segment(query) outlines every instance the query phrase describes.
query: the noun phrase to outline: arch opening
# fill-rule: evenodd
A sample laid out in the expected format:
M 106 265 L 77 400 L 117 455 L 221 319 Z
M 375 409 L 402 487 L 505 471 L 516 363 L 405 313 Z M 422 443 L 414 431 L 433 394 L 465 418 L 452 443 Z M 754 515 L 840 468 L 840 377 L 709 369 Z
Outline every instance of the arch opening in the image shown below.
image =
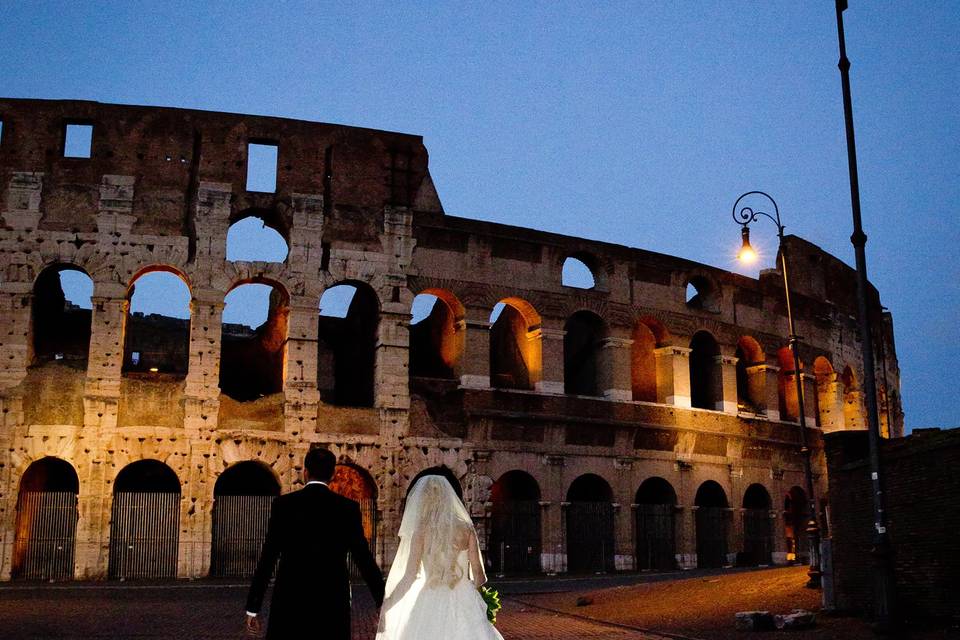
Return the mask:
M 748 487 L 743 497 L 744 539 L 744 550 L 737 564 L 752 566 L 770 565 L 773 547 L 773 532 L 771 524 L 771 512 L 772 504 L 770 494 L 763 485 L 754 483 Z
M 346 463 L 340 463 L 336 465 L 334 475 L 329 485 L 331 491 L 355 501 L 359 504 L 363 529 L 371 552 L 376 555 L 378 533 L 377 486 L 373 478 L 367 470 L 355 465 Z M 351 560 L 349 569 L 352 581 L 356 582 L 363 579 L 359 569 Z
M 410 491 L 419 479 L 425 476 L 432 475 L 437 475 L 445 478 L 450 484 L 459 498 L 463 501 L 463 489 L 460 481 L 452 469 L 444 465 L 439 465 L 424 469 L 418 473 L 410 482 L 405 492 L 408 496 Z
M 380 304 L 376 294 L 370 286 L 360 282 L 340 283 L 327 289 L 321 298 L 318 322 L 318 387 L 322 398 L 326 403 L 344 406 L 372 407 L 374 403 L 376 349 Z
M 491 529 L 487 557 L 492 562 L 497 575 L 536 573 L 541 570 L 541 525 L 540 488 L 535 479 L 525 471 L 514 470 L 504 473 L 491 487 Z
M 73 265 L 65 264 L 54 264 L 44 269 L 34 282 L 31 312 L 32 318 L 32 364 L 39 365 L 52 361 L 85 370 L 87 364 L 91 331 L 93 282 L 86 272 Z
M 607 336 L 604 321 L 594 313 L 586 311 L 579 311 L 570 316 L 565 325 L 564 346 L 564 391 L 568 394 L 596 396 L 602 394 L 600 378 L 602 357 L 602 341 Z
M 254 401 L 281 392 L 283 388 L 288 328 L 289 299 L 285 291 L 278 285 L 259 281 L 241 284 L 230 291 L 225 298 L 221 338 L 220 388 L 224 395 L 238 402 Z
M 705 481 L 698 489 L 695 500 L 696 511 L 695 522 L 697 545 L 697 568 L 716 568 L 725 566 L 728 562 L 727 556 L 728 550 L 727 536 L 728 528 L 728 503 L 726 495 L 721 486 L 714 481 Z
M 685 301 L 688 308 L 712 312 L 719 312 L 719 307 L 715 287 L 711 280 L 704 276 L 696 275 L 688 279 L 685 286 Z
M 490 354 L 490 369 L 491 385 L 496 388 L 533 390 L 540 380 L 541 366 L 541 322 L 539 314 L 526 301 L 515 298 L 508 298 L 497 303 L 491 313 Z
M 271 218 L 265 214 L 259 215 L 251 213 L 233 222 L 228 229 L 226 240 L 226 260 L 234 261 L 285 262 L 289 251 L 289 247 L 284 230 L 280 225 L 267 221 Z
M 46 457 L 32 462 L 21 478 L 16 508 L 15 533 L 11 574 L 14 579 L 48 580 L 68 580 L 74 578 L 74 566 L 76 530 L 79 515 L 78 508 L 79 479 L 72 465 L 60 458 Z
M 463 307 L 452 293 L 436 290 L 429 290 L 414 297 L 411 313 L 410 338 L 410 376 L 415 377 L 457 379 L 457 373 L 465 344 L 465 328 Z
M 185 376 L 188 370 L 191 314 L 190 306 L 191 296 L 189 288 L 182 278 L 167 270 L 153 270 L 140 274 L 131 284 L 127 295 L 128 307 L 124 331 L 124 343 L 123 374 Z
M 637 490 L 635 497 L 636 561 L 638 570 L 670 571 L 676 568 L 676 494 L 671 484 L 663 478 L 653 477 L 644 481 Z
M 148 459 L 131 463 L 122 469 L 115 479 L 110 526 L 110 540 L 108 575 L 111 579 L 175 578 L 177 572 L 180 508 L 180 483 L 175 472 L 163 462 Z
M 584 474 L 576 479 L 569 488 L 567 494 L 568 507 L 566 513 L 567 551 L 568 570 L 572 573 L 601 573 L 615 570 L 615 550 L 613 493 L 609 484 L 602 478 L 593 474 Z
M 632 336 L 633 342 L 631 346 L 631 367 L 632 399 L 636 401 L 657 402 L 658 396 L 656 366 L 656 350 L 658 346 L 658 340 L 649 324 L 644 321 L 638 321 L 634 327 Z
M 561 280 L 562 286 L 583 289 L 593 289 L 596 285 L 596 280 L 593 271 L 583 259 L 573 256 L 565 258 L 562 268 L 562 276 Z
M 258 461 L 242 461 L 230 466 L 221 473 L 214 486 L 210 575 L 214 577 L 250 577 L 254 573 L 265 538 L 273 499 L 280 494 L 280 485 L 270 468 Z
M 843 393 L 843 417 L 844 429 L 849 430 L 864 430 L 867 428 L 862 403 L 862 397 L 857 378 L 852 368 L 848 364 L 841 373 L 841 381 Z
M 690 344 L 691 351 L 689 358 L 691 403 L 692 407 L 714 410 L 722 410 L 723 406 L 722 378 L 721 366 L 719 361 L 720 350 L 715 338 L 707 331 L 698 331 L 693 337 Z

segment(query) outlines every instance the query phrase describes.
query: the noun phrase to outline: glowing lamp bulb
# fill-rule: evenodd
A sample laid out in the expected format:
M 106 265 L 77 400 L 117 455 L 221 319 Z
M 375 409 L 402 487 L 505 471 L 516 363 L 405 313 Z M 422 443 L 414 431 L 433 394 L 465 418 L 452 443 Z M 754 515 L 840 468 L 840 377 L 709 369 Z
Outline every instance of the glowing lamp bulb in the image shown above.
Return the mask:
M 749 235 L 749 228 L 745 226 L 742 229 L 742 246 L 737 256 L 740 261 L 747 264 L 753 263 L 757 258 L 757 253 L 750 244 Z
M 149 370 L 150 372 L 155 373 L 159 371 L 160 370 L 156 367 L 151 367 Z

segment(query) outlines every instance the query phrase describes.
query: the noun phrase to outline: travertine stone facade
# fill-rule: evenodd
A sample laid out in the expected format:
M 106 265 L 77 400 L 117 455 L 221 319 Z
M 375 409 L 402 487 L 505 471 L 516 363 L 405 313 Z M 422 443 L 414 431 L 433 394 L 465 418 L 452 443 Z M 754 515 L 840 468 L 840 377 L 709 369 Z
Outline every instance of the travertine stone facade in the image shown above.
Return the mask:
M 723 563 L 749 552 L 747 488 L 759 483 L 769 496 L 769 557 L 780 563 L 789 555 L 783 497 L 803 485 L 791 365 L 778 356 L 787 332 L 780 272 L 768 270 L 755 280 L 669 255 L 445 215 L 429 174 L 427 152 L 418 136 L 283 119 L 85 102 L 0 99 L 0 528 L 0 579 L 16 574 L 19 497 L 30 465 L 50 456 L 67 462 L 77 475 L 78 514 L 73 576 L 81 578 L 107 577 L 114 484 L 123 469 L 138 460 L 157 460 L 173 470 L 180 484 L 177 576 L 204 576 L 210 571 L 215 483 L 225 470 L 244 460 L 267 464 L 284 491 L 298 487 L 302 455 L 312 445 L 328 445 L 345 464 L 364 471 L 376 495 L 377 553 L 386 564 L 392 558 L 403 495 L 418 472 L 444 465 L 459 479 L 492 561 L 516 570 L 638 569 L 639 488 L 658 477 L 671 485 L 672 556 L 680 567 L 695 567 L 707 531 L 702 509 L 720 507 Z M 812 442 L 819 498 L 826 489 L 820 432 L 864 427 L 853 274 L 847 266 L 797 237 L 787 237 L 802 355 L 807 437 Z M 220 389 L 224 298 L 236 285 L 268 283 L 279 292 L 270 327 L 281 327 L 282 391 L 242 403 Z M 189 362 L 183 376 L 126 374 L 125 329 L 131 286 L 140 275 L 159 270 L 177 274 L 190 288 Z M 330 400 L 323 332 L 317 317 L 321 294 L 341 282 L 375 293 L 378 307 L 371 406 L 346 406 Z M 94 281 L 88 354 L 84 361 L 44 360 L 36 351 L 36 281 L 47 268 L 81 269 Z M 229 226 L 248 216 L 258 216 L 284 236 L 290 251 L 284 262 L 227 261 L 226 243 Z M 444 374 L 410 370 L 411 349 L 428 348 L 412 336 L 411 305 L 418 293 L 434 294 L 446 309 L 446 322 L 433 325 Z M 873 308 L 878 317 L 884 429 L 902 434 L 898 370 L 890 320 L 873 291 Z M 517 488 L 497 481 L 514 470 L 534 480 L 536 513 L 523 516 L 539 530 L 519 536 L 497 531 L 502 497 Z M 278 147 L 276 193 L 246 192 L 246 151 L 249 142 L 267 142 Z M 600 521 L 611 523 L 599 559 L 571 557 L 593 534 L 578 530 L 584 504 L 600 505 Z M 93 125 L 90 158 L 64 158 L 64 134 L 67 124 Z M 568 257 L 583 261 L 594 275 L 591 290 L 562 286 L 561 270 Z M 698 490 L 711 481 L 721 488 L 727 504 L 698 504 Z M 503 547 L 523 539 L 526 561 L 503 560 Z M 747 335 L 758 348 L 748 355 L 743 346 Z M 700 293 L 687 301 L 688 282 Z M 490 314 L 503 301 L 502 320 Z

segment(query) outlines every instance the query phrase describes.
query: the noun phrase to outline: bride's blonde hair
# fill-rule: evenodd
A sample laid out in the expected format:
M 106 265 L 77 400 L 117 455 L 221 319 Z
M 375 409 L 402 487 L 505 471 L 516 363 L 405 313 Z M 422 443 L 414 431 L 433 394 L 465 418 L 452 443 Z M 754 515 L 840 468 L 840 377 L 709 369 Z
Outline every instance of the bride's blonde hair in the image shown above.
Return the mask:
M 434 475 L 427 475 L 418 480 L 411 491 L 401 526 L 400 537 L 419 534 L 423 536 L 423 551 L 421 561 L 428 586 L 446 585 L 452 588 L 465 574 L 457 562 L 458 554 L 464 548 L 462 541 L 464 534 L 473 533 L 473 524 L 464 506 L 445 477 Z

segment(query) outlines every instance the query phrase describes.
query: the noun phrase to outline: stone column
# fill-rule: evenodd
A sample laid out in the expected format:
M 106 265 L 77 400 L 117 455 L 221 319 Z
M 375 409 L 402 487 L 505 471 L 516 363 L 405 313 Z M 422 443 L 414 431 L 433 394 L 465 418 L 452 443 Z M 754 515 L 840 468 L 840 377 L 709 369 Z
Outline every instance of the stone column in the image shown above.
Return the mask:
M 124 328 L 129 302 L 126 297 L 126 286 L 110 282 L 97 282 L 92 300 L 91 334 L 84 400 L 85 414 L 84 423 L 88 428 L 97 426 L 108 429 L 116 427 L 121 385 L 124 339 Z
M 191 312 L 189 358 L 188 371 L 185 382 L 185 415 L 184 426 L 187 431 L 195 434 L 204 429 L 215 429 L 217 425 L 219 402 L 219 375 L 222 331 L 223 296 L 219 291 L 196 288 L 191 303 Z
M 615 551 L 614 566 L 617 571 L 635 570 L 634 517 L 634 510 L 628 507 L 633 503 L 632 478 L 630 471 L 633 465 L 632 457 L 621 456 L 614 460 L 615 477 L 614 490 L 614 541 Z
M 657 403 L 689 408 L 692 406 L 690 385 L 689 356 L 692 350 L 688 348 L 675 346 L 660 347 L 654 351 L 656 363 L 657 379 Z
M 460 378 L 461 386 L 468 388 L 482 389 L 489 388 L 491 380 L 490 367 L 490 310 L 478 307 L 467 307 L 464 320 L 464 326 L 466 331 Z
M 16 386 L 24 380 L 27 374 L 27 367 L 31 364 L 32 354 L 32 285 L 28 282 L 1 282 L 0 287 L 0 325 L 6 328 L 0 349 L 0 389 L 8 389 Z
M 767 365 L 762 364 L 758 365 L 753 365 L 746 368 L 748 388 L 751 400 L 755 402 L 758 413 L 766 413 L 768 408 L 766 366 Z
M 303 296 L 296 296 L 291 301 L 288 319 L 288 335 L 286 365 L 286 374 L 284 378 L 284 391 L 285 405 L 284 409 L 285 431 L 292 434 L 312 433 L 317 430 L 317 415 L 320 396 L 317 388 L 318 346 L 318 311 L 314 299 Z
M 765 376 L 765 393 L 766 415 L 769 421 L 778 421 L 781 419 L 779 408 L 779 374 L 780 368 L 775 365 L 765 364 L 767 365 L 757 365 L 764 368 Z
M 680 507 L 684 512 L 677 517 L 681 522 L 680 526 L 683 534 L 678 541 L 678 548 L 680 551 L 680 560 L 679 564 L 681 569 L 697 569 L 698 563 L 696 531 L 696 513 L 699 507 L 694 505 Z
M 787 564 L 787 556 L 788 552 L 785 533 L 785 520 L 783 508 L 784 497 L 783 478 L 783 469 L 771 469 L 774 493 L 772 500 L 773 504 L 771 514 L 772 519 L 771 524 L 773 535 L 773 544 L 772 563 L 781 565 Z
M 721 369 L 722 399 L 718 404 L 717 409 L 726 413 L 736 415 L 738 411 L 737 382 L 736 366 L 738 361 L 737 357 L 725 355 L 717 356 L 718 365 Z
M 374 406 L 381 409 L 409 410 L 410 404 L 409 381 L 409 306 L 401 302 L 385 302 L 382 306 L 379 323 L 376 353 L 375 376 L 375 393 Z
M 546 468 L 546 480 L 543 485 L 544 493 L 541 503 L 541 517 L 542 541 L 541 564 L 544 573 L 551 574 L 565 573 L 567 569 L 566 547 L 565 492 L 563 481 L 564 458 L 559 455 L 547 454 L 542 457 L 542 462 Z
M 609 336 L 601 341 L 602 355 L 600 363 L 599 380 L 601 390 L 605 398 L 613 400 L 632 401 L 631 354 L 631 347 L 633 340 L 628 338 Z
M 844 417 L 842 383 L 835 379 L 824 384 L 824 392 L 819 399 L 819 406 L 821 417 L 821 427 L 825 433 L 844 429 Z
M 561 326 L 554 326 L 556 321 L 544 319 L 544 323 L 541 329 L 541 358 L 542 362 L 541 377 L 535 387 L 537 391 L 545 393 L 564 394 L 564 339 L 566 332 Z
M 78 498 L 79 519 L 77 523 L 74 571 L 77 580 L 106 578 L 108 569 L 110 521 L 112 502 L 112 487 L 107 486 L 105 477 L 106 463 L 101 457 L 102 452 L 92 452 L 93 454 L 85 467 L 78 468 L 80 491 Z

